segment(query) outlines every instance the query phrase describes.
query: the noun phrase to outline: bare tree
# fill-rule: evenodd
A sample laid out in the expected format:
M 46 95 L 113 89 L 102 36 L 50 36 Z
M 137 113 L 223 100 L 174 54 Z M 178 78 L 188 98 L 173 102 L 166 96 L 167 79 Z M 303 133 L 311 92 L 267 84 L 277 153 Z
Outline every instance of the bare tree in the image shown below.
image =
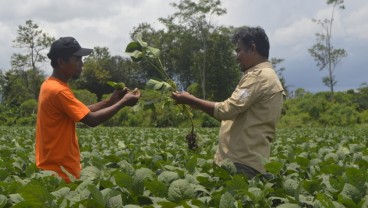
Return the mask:
M 341 9 L 345 9 L 344 2 L 344 0 L 327 0 L 327 4 L 332 6 L 332 10 L 330 18 L 326 18 L 322 20 L 320 19 L 313 19 L 313 21 L 320 25 L 324 31 L 321 33 L 316 33 L 316 39 L 317 43 L 313 47 L 308 50 L 311 55 L 317 63 L 317 67 L 321 70 L 327 68 L 328 72 L 328 76 L 323 78 L 323 83 L 330 88 L 331 93 L 333 98 L 334 91 L 334 87 L 337 82 L 335 79 L 334 72 L 337 65 L 341 60 L 343 58 L 347 56 L 347 52 L 343 49 L 339 48 L 335 49 L 332 44 L 332 28 L 334 19 L 334 15 L 337 7 Z

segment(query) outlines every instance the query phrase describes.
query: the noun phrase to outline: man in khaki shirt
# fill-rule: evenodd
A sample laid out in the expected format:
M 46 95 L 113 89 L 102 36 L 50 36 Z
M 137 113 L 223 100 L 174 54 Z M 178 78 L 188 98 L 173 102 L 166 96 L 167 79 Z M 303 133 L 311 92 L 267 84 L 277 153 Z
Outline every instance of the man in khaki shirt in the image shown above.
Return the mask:
M 269 158 L 270 154 L 270 142 L 274 141 L 275 133 L 276 123 L 280 115 L 283 102 L 283 88 L 280 81 L 271 64 L 268 60 L 270 47 L 267 35 L 263 29 L 259 27 L 246 27 L 241 29 L 233 36 L 233 40 L 236 45 L 236 58 L 241 68 L 244 73 L 239 83 L 230 98 L 222 102 L 213 102 L 200 99 L 186 92 L 177 92 L 172 94 L 172 98 L 179 104 L 188 104 L 203 111 L 213 117 L 222 121 L 219 134 L 219 140 L 218 147 L 215 157 L 215 161 L 219 166 L 225 160 L 230 160 L 235 164 L 238 173 L 244 173 L 249 179 L 265 171 L 262 161 Z

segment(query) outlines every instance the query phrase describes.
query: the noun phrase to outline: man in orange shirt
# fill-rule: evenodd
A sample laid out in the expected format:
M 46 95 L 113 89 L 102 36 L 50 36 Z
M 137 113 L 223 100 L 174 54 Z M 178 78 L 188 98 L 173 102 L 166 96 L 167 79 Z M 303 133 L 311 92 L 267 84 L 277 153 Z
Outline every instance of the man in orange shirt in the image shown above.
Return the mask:
M 116 90 L 109 99 L 100 102 L 89 106 L 85 105 L 76 98 L 67 84 L 68 80 L 78 78 L 82 71 L 83 64 L 82 57 L 90 54 L 92 49 L 82 48 L 74 38 L 70 37 L 62 37 L 54 42 L 51 46 L 48 56 L 51 61 L 51 65 L 53 68 L 53 73 L 41 86 L 38 104 L 36 131 L 36 164 L 39 169 L 54 171 L 67 182 L 71 181 L 67 174 L 72 175 L 76 178 L 79 178 L 81 169 L 80 160 L 80 153 L 76 131 L 76 123 L 81 122 L 92 127 L 96 126 L 109 119 L 121 109 L 125 106 L 132 106 L 136 104 L 141 96 L 138 90 L 131 91 L 127 88 L 120 90 Z

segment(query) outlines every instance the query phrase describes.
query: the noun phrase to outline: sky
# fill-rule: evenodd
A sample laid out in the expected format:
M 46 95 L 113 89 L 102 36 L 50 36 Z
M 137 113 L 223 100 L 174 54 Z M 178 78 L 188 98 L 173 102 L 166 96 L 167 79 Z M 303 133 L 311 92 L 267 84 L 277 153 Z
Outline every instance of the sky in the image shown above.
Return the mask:
M 141 23 L 148 23 L 157 29 L 163 27 L 157 18 L 167 17 L 176 11 L 169 2 L 179 2 L 179 0 L 67 0 L 60 1 L 41 0 L 0 0 L 0 69 L 4 71 L 10 68 L 11 54 L 23 52 L 13 47 L 19 25 L 25 25 L 26 20 L 31 20 L 39 26 L 45 33 L 56 38 L 67 36 L 72 36 L 76 38 L 82 47 L 91 48 L 98 46 L 108 48 L 111 54 L 125 56 L 124 49 L 130 41 L 130 32 Z M 226 9 L 227 13 L 219 17 L 212 18 L 212 22 L 219 26 L 260 26 L 264 28 L 270 40 L 270 57 L 285 59 L 277 67 L 286 69 L 282 72 L 290 91 L 300 88 L 310 92 L 330 91 L 322 82 L 322 78 L 328 75 L 327 69 L 320 71 L 313 58 L 308 51 L 316 42 L 315 34 L 323 31 L 321 26 L 312 21 L 312 19 L 324 19 L 330 17 L 332 9 L 332 5 L 327 5 L 325 0 L 221 0 L 222 7 Z M 345 91 L 349 89 L 357 89 L 364 83 L 368 83 L 368 0 L 344 0 L 345 10 L 337 9 L 334 15 L 334 22 L 332 32 L 332 45 L 336 48 L 344 48 L 348 54 L 337 66 L 334 73 L 337 83 L 335 87 L 335 91 Z M 47 74 L 51 72 L 51 66 L 47 62 L 40 66 Z

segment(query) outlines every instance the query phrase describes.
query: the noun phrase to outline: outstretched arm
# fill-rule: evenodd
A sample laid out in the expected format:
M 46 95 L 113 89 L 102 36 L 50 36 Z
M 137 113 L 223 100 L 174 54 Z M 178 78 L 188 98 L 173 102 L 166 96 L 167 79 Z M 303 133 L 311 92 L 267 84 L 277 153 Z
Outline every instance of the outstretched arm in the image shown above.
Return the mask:
M 125 89 L 115 90 L 114 92 L 109 99 L 105 100 L 102 101 L 88 106 L 91 112 L 94 112 L 108 107 L 114 104 L 120 100 L 129 90 L 128 88 L 123 88 Z
M 125 106 L 134 106 L 138 101 L 140 97 L 140 91 L 136 90 L 135 90 L 125 94 L 124 97 L 113 104 L 107 107 L 98 109 L 99 110 L 92 111 L 92 110 L 80 121 L 87 125 L 91 127 L 94 127 L 100 124 L 109 119 L 114 115 L 122 108 Z M 101 105 L 98 107 L 102 107 L 102 103 Z
M 213 117 L 214 116 L 215 102 L 213 102 L 201 99 L 194 96 L 187 92 L 174 92 L 173 94 L 172 92 L 172 97 L 177 103 L 178 104 L 186 104 L 198 109 L 202 110 L 204 112 Z

